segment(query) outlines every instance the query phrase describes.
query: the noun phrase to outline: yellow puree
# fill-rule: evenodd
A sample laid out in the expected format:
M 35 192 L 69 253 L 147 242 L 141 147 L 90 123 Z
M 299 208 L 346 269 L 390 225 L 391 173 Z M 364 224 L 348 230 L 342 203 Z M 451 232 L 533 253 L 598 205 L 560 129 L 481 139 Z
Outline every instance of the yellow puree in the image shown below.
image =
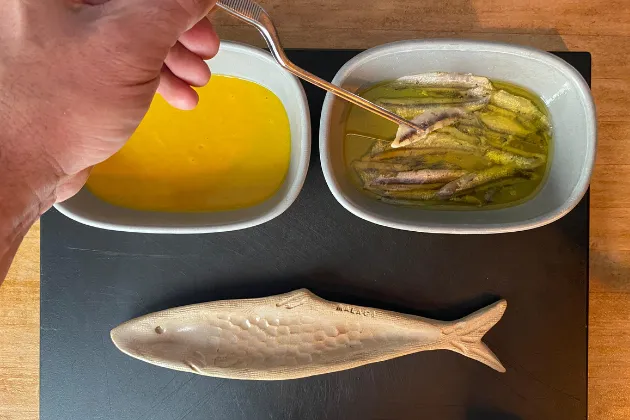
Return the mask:
M 269 90 L 255 83 L 228 76 L 213 76 L 209 84 L 198 90 L 200 102 L 194 111 L 179 111 L 170 106 L 157 94 L 148 113 L 128 143 L 114 156 L 94 168 L 87 183 L 89 190 L 98 197 L 112 204 L 133 209 L 157 211 L 207 211 L 228 210 L 252 206 L 268 198 L 281 186 L 288 169 L 290 156 L 290 131 L 288 117 L 280 100 Z

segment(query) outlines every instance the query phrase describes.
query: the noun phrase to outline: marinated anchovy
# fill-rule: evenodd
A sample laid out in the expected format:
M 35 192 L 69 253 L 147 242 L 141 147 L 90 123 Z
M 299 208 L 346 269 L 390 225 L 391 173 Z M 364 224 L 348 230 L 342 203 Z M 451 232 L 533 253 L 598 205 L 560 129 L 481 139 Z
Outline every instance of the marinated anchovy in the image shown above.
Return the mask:
M 423 97 L 421 101 L 414 98 L 383 98 L 375 101 L 375 103 L 407 119 L 412 119 L 426 112 L 431 111 L 436 112 L 454 107 L 456 107 L 466 112 L 473 112 L 484 108 L 488 103 L 490 97 L 473 98 L 443 98 Z
M 457 128 L 452 126 L 441 128 L 440 133 L 446 133 L 452 136 L 457 139 L 473 145 L 478 145 L 482 143 L 481 137 L 477 136 L 471 135 L 461 131 Z
M 390 191 L 400 191 L 423 190 L 434 190 L 438 189 L 446 183 L 440 182 L 441 183 L 423 184 L 391 184 L 373 185 L 369 185 L 364 188 L 371 191 L 378 195 L 383 195 Z
M 452 163 L 447 161 L 443 161 L 432 163 L 426 162 L 426 159 L 421 166 L 426 169 L 442 169 L 444 170 L 449 169 L 453 170 L 462 169 L 462 165 L 457 163 Z
M 374 171 L 376 173 L 371 182 L 372 185 L 385 184 L 429 184 L 443 182 L 447 182 L 458 178 L 466 174 L 468 172 L 463 170 L 422 169 L 420 170 L 393 172 L 382 172 Z
M 389 198 L 392 198 L 408 200 L 419 200 L 424 201 L 437 199 L 437 192 L 434 190 L 414 189 L 416 190 L 400 191 L 383 191 L 382 195 Z
M 493 87 L 489 79 L 471 74 L 456 73 L 438 72 L 419 74 L 401 77 L 395 80 L 392 84 L 393 87 L 400 87 L 412 85 L 427 87 L 454 88 L 465 88 L 467 89 L 479 87 L 491 91 Z
M 514 185 L 520 183 L 525 182 L 531 178 L 531 174 L 524 173 L 519 176 L 510 177 L 490 182 L 478 187 L 478 191 L 486 191 L 490 189 L 496 188 L 500 188 Z
M 445 109 L 451 106 L 449 103 L 448 105 L 442 104 L 435 104 L 413 105 L 397 105 L 390 103 L 381 103 L 378 101 L 374 101 L 379 105 L 396 114 L 407 120 L 412 120 L 425 112 L 441 110 Z
M 419 132 L 412 128 L 400 125 L 395 138 L 390 147 L 394 148 L 403 147 L 421 140 L 432 132 L 444 127 L 455 123 L 458 117 L 466 113 L 462 109 L 456 108 L 450 108 L 433 112 L 426 112 L 411 120 L 415 124 L 424 130 Z
M 544 125 L 549 123 L 547 116 L 540 111 L 533 102 L 525 98 L 511 94 L 503 90 L 499 90 L 492 93 L 490 100 L 491 104 L 495 105 L 498 107 L 507 109 L 515 113 L 523 115 L 532 118 L 538 118 Z
M 517 168 L 510 166 L 496 166 L 477 172 L 479 173 L 470 173 L 465 175 L 460 178 L 449 183 L 444 186 L 437 192 L 437 196 L 442 199 L 449 198 L 462 191 L 465 191 L 492 181 L 503 178 L 510 177 L 517 173 Z
M 492 149 L 485 152 L 485 157 L 494 162 L 503 165 L 512 165 L 519 168 L 526 169 L 533 169 L 545 164 L 545 156 L 539 156 L 527 157 L 496 149 Z
M 454 150 L 460 150 L 467 151 L 474 154 L 479 154 L 483 153 L 483 148 L 478 139 L 476 144 L 468 141 L 468 139 L 460 139 L 449 134 L 441 132 L 434 132 L 425 137 L 414 142 L 407 146 L 407 148 L 444 148 Z
M 485 125 L 491 130 L 502 133 L 509 134 L 513 134 L 519 136 L 526 136 L 532 133 L 532 131 L 525 128 L 518 121 L 497 113 L 488 112 L 486 113 L 480 113 L 479 116 L 484 125 Z
M 541 152 L 527 151 L 536 147 L 535 145 L 529 145 L 525 142 L 519 140 L 509 139 L 501 143 L 497 142 L 493 140 L 486 139 L 488 144 L 493 147 L 499 149 L 503 151 L 522 156 L 536 158 L 540 159 L 544 162 L 546 159 L 545 153 L 539 153 Z
M 363 156 L 355 160 L 352 166 L 364 189 L 385 203 L 396 205 L 432 207 L 449 206 L 460 208 L 474 208 L 515 203 L 534 193 L 543 178 L 547 163 L 552 136 L 548 117 L 542 101 L 523 89 L 469 74 L 436 72 L 402 77 L 394 81 L 378 85 L 364 93 L 366 97 L 419 125 L 423 130 L 416 131 L 404 125 L 399 126 L 393 140 L 389 140 L 392 133 L 383 131 L 378 139 L 362 134 L 348 134 L 345 139 L 352 142 L 373 142 Z M 353 125 L 352 130 L 364 132 L 383 125 L 380 119 L 369 125 Z
M 373 156 L 383 152 L 389 149 L 390 142 L 388 141 L 382 140 L 378 140 L 373 143 L 371 148 L 369 154 Z

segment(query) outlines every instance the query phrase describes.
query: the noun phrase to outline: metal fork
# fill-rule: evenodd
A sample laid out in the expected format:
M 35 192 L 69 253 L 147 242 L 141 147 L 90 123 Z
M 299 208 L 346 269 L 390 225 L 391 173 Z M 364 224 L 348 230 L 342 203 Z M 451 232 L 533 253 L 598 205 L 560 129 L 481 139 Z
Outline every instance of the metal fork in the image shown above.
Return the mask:
M 266 41 L 272 54 L 278 63 L 284 68 L 298 77 L 340 97 L 345 100 L 381 116 L 393 122 L 410 127 L 418 131 L 423 131 L 422 128 L 395 114 L 365 99 L 346 90 L 332 84 L 298 67 L 288 59 L 282 47 L 276 30 L 269 16 L 261 6 L 250 0 L 219 0 L 215 5 L 236 17 L 256 27 Z

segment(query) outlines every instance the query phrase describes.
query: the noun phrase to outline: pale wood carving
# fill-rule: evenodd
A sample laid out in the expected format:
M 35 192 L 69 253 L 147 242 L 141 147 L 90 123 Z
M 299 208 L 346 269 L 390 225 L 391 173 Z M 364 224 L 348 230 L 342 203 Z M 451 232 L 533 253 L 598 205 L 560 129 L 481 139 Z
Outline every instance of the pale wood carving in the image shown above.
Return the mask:
M 217 377 L 254 380 L 278 380 L 299 378 L 339 371 L 422 351 L 435 350 L 450 350 L 485 364 L 501 373 L 506 370 L 492 352 L 481 340 L 485 333 L 500 320 L 508 304 L 502 300 L 459 320 L 451 322 L 439 321 L 377 309 L 337 303 L 322 299 L 305 289 L 300 289 L 286 294 L 256 299 L 218 301 L 171 309 L 143 316 L 127 322 L 112 330 L 111 337 L 116 346 L 126 354 L 152 364 L 182 371 Z

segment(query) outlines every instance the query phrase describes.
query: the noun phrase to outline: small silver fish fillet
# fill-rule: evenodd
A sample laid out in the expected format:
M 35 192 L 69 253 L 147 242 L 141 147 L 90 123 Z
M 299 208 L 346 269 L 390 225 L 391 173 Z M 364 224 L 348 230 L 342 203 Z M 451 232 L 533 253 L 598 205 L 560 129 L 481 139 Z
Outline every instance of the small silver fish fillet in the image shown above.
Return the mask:
M 135 358 L 163 367 L 210 376 L 250 380 L 285 380 L 335 372 L 418 352 L 432 350 L 450 350 L 485 364 L 502 373 L 505 369 L 495 355 L 481 340 L 485 333 L 501 319 L 507 305 L 504 299 L 457 321 L 445 322 L 383 310 L 327 301 L 302 288 L 287 294 L 255 299 L 217 301 L 171 309 L 143 316 L 122 324 L 111 331 L 111 339 L 121 351 Z
M 398 148 L 407 146 L 423 139 L 430 133 L 446 126 L 454 124 L 458 118 L 466 114 L 465 111 L 459 108 L 449 108 L 436 111 L 432 111 L 424 112 L 410 121 L 424 130 L 422 131 L 417 131 L 413 128 L 406 126 L 400 125 L 397 131 L 395 139 L 390 146 L 393 148 Z
M 386 98 L 375 102 L 379 105 L 407 119 L 413 119 L 426 112 L 437 112 L 455 107 L 467 112 L 474 112 L 486 106 L 489 100 L 489 96 L 477 98 L 457 102 L 453 101 L 448 102 L 420 103 L 411 101 Z
M 441 199 L 446 199 L 451 198 L 454 194 L 465 191 L 492 181 L 513 176 L 519 171 L 516 167 L 507 165 L 508 166 L 494 166 L 480 171 L 476 173 L 468 173 L 460 178 L 450 182 L 444 186 L 437 192 L 437 196 Z
M 460 88 L 462 89 L 481 88 L 488 91 L 493 90 L 493 86 L 489 79 L 471 74 L 440 72 L 433 72 L 401 77 L 394 81 L 393 86 L 398 86 L 402 87 L 408 85 L 413 85 L 427 87 Z
M 493 162 L 503 165 L 512 165 L 522 169 L 533 169 L 543 165 L 546 161 L 546 157 L 543 155 L 537 155 L 529 157 L 520 155 L 497 149 L 490 149 L 486 151 L 484 156 Z
M 518 114 L 524 115 L 530 118 L 538 118 L 543 124 L 548 125 L 549 123 L 547 116 L 542 113 L 529 99 L 514 95 L 502 90 L 493 93 L 490 100 L 492 104 Z
M 461 177 L 469 172 L 463 170 L 443 169 L 422 169 L 417 170 L 394 172 L 388 172 L 380 173 L 373 178 L 371 185 L 388 184 L 427 184 L 443 182 L 448 182 Z

